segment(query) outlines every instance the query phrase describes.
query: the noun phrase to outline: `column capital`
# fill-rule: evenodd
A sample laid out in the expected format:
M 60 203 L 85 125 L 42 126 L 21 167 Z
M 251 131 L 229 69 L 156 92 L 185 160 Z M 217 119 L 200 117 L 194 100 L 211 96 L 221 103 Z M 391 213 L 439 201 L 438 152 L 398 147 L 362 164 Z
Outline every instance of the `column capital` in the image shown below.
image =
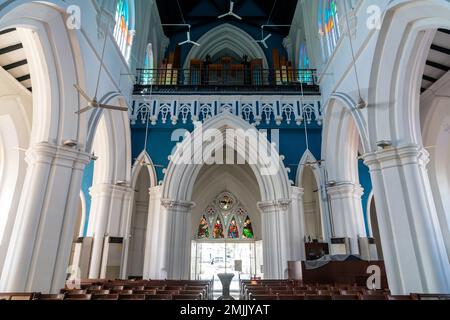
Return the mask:
M 179 210 L 189 211 L 195 207 L 195 203 L 193 202 L 183 200 L 163 199 L 161 201 L 162 206 L 166 208 L 166 209 Z
M 258 202 L 257 206 L 261 211 L 266 213 L 282 211 L 287 211 L 288 208 L 292 201 L 291 199 L 280 199 L 278 200 L 268 201 Z
M 120 186 L 108 183 L 101 183 L 99 184 L 94 185 L 90 188 L 90 192 L 89 192 L 92 197 L 104 195 L 112 196 L 113 194 L 118 195 L 128 195 L 131 197 L 134 191 L 131 187 L 125 186 Z
M 420 146 L 416 144 L 408 144 L 400 146 L 388 148 L 386 149 L 380 150 L 363 155 L 364 163 L 368 166 L 376 170 L 393 167 L 411 164 L 417 164 L 421 166 L 426 166 L 430 160 L 430 156 L 427 150 Z
M 351 182 L 341 182 L 334 186 L 330 187 L 327 188 L 327 192 L 330 197 L 335 198 L 343 198 L 354 197 L 359 198 L 363 195 L 364 189 L 360 186 L 362 185 Z
M 304 188 L 293 186 L 291 186 L 291 197 L 294 199 L 301 199 L 303 197 L 304 193 Z
M 86 152 L 71 148 L 63 147 L 54 145 L 44 142 L 35 145 L 30 148 L 26 153 L 26 161 L 29 165 L 37 163 L 60 166 L 78 170 L 84 170 L 84 168 L 91 160 L 91 154 Z
M 162 190 L 162 186 L 158 186 L 160 185 L 149 188 L 149 194 L 152 195 L 156 195 L 161 194 Z

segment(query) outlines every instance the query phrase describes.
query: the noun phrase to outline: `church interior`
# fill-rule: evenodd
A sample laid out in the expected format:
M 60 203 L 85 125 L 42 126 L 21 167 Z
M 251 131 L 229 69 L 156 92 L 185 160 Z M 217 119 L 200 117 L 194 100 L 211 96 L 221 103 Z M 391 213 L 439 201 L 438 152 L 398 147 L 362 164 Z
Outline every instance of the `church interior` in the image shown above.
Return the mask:
M 0 300 L 443 300 L 450 299 L 450 30 L 450 2 L 443 0 L 47 0 L 0 0 Z

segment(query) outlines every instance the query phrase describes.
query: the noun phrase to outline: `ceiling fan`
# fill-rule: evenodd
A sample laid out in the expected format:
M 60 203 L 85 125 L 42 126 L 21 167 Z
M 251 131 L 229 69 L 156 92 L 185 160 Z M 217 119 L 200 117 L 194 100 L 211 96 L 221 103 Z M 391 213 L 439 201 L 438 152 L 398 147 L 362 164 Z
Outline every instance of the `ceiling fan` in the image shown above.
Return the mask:
M 128 111 L 127 107 L 116 106 L 98 103 L 97 98 L 95 97 L 91 99 L 84 91 L 79 85 L 75 84 L 74 86 L 81 96 L 83 96 L 88 103 L 87 107 L 84 108 L 76 112 L 77 114 L 81 114 L 95 108 L 100 108 L 112 110 L 123 111 Z
M 109 23 L 105 28 L 104 35 L 104 41 L 98 74 L 95 93 L 93 98 L 90 98 L 82 88 L 78 84 L 74 84 L 75 88 L 78 92 L 88 103 L 87 107 L 81 109 L 76 112 L 76 114 L 81 114 L 88 111 L 92 109 L 100 108 L 105 109 L 121 111 L 128 111 L 127 107 L 116 106 L 105 104 L 99 103 L 97 99 L 98 92 L 101 75 L 103 68 L 103 64 L 105 51 L 108 37 L 107 36 L 107 32 L 109 27 Z
M 262 39 L 255 42 L 260 43 L 267 49 L 268 49 L 268 45 L 267 42 L 272 36 L 272 34 L 268 34 L 265 38 L 263 34 L 262 37 Z
M 235 3 L 232 1 L 230 1 L 230 10 L 229 12 L 222 15 L 217 18 L 220 19 L 227 17 L 228 16 L 229 16 L 233 17 L 239 20 L 242 20 L 242 17 L 241 17 L 235 13 L 234 12 L 234 7 Z
M 191 44 L 195 46 L 201 46 L 200 44 L 191 40 L 191 35 L 190 28 L 187 32 L 187 40 L 183 42 L 180 42 L 179 45 L 182 46 L 182 45 Z

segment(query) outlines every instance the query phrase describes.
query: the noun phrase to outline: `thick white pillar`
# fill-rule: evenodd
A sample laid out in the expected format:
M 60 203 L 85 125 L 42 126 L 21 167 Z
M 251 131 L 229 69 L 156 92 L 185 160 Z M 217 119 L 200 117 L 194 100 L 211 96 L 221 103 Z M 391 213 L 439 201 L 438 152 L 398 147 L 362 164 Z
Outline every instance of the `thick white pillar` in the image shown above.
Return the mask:
M 416 145 L 408 145 L 400 147 L 385 149 L 364 156 L 365 162 L 370 168 L 377 208 L 377 215 L 383 251 L 390 288 L 394 294 L 425 293 L 450 293 L 450 267 L 443 240 L 432 195 L 430 189 L 426 166 L 429 160 L 428 152 Z
M 176 280 L 187 280 L 190 278 L 190 274 L 191 232 L 191 220 L 192 210 L 195 204 L 191 202 L 185 201 L 163 199 L 162 204 L 166 210 L 167 219 L 165 232 L 166 232 L 165 272 L 167 273 L 167 279 Z
M 167 276 L 163 274 L 164 264 L 164 239 L 166 239 L 166 210 L 161 204 L 162 186 L 157 186 L 150 189 L 150 194 L 149 215 L 146 234 L 144 266 L 144 271 L 143 275 L 144 279 L 163 279 Z
M 291 200 L 279 200 L 277 201 L 261 202 L 257 204 L 261 212 L 262 229 L 264 270 L 264 279 L 288 279 L 288 272 L 287 263 L 289 259 L 288 234 L 289 229 L 287 225 L 288 221 L 288 212 Z
M 129 210 L 133 192 L 132 188 L 108 184 L 97 184 L 91 188 L 90 192 L 92 200 L 91 211 L 91 216 L 89 226 L 88 234 L 94 238 L 91 256 L 91 261 L 89 271 L 89 279 L 98 279 L 100 276 L 100 271 L 102 260 L 102 254 L 105 236 L 126 237 L 127 214 Z
M 305 219 L 303 207 L 303 201 L 304 189 L 296 187 L 291 187 L 291 197 L 292 201 L 290 209 L 288 211 L 288 220 L 289 232 L 288 247 L 290 251 L 290 255 L 289 259 L 292 261 L 302 261 L 306 259 L 305 250 Z
M 329 187 L 327 191 L 330 198 L 332 220 L 332 224 L 334 233 L 333 237 L 348 237 L 350 240 L 350 252 L 353 254 L 359 254 L 358 237 L 366 237 L 366 230 L 364 221 L 364 217 L 361 199 L 363 192 L 363 190 L 360 185 L 349 182 L 339 183 L 335 186 Z
M 28 164 L 27 173 L 14 227 L 0 282 L 0 290 L 8 292 L 31 292 L 56 293 L 64 286 L 70 255 L 76 219 L 77 206 L 84 168 L 90 162 L 90 155 L 71 148 L 60 147 L 45 143 L 40 143 L 28 150 L 26 160 Z

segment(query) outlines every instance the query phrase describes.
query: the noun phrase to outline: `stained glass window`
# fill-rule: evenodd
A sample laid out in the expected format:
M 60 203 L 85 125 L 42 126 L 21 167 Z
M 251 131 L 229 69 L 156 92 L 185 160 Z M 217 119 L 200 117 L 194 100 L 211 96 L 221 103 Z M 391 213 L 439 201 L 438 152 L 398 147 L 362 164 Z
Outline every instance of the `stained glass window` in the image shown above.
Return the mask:
M 223 195 L 221 199 L 219 200 L 219 204 L 221 208 L 222 209 L 227 211 L 231 209 L 233 206 L 234 201 L 233 200 L 229 195 Z
M 153 48 L 151 42 L 147 47 L 145 61 L 145 67 L 144 65 L 145 70 L 142 81 L 144 85 L 148 85 L 152 83 L 153 82 L 154 62 Z
M 228 238 L 235 239 L 239 239 L 239 231 L 238 224 L 235 218 L 236 217 L 233 217 L 230 223 L 230 224 L 228 232 Z
M 224 239 L 225 237 L 224 233 L 224 229 L 222 221 L 220 217 L 218 217 L 214 226 L 213 234 L 213 238 L 216 239 Z
M 308 83 L 312 82 L 312 71 L 309 71 L 310 67 L 310 62 L 307 48 L 304 42 L 302 42 L 300 46 L 299 53 L 299 70 L 300 68 L 299 76 L 299 80 L 304 83 Z
M 318 9 L 318 30 L 320 35 L 322 39 L 322 47 L 324 51 L 324 55 L 329 56 L 331 55 L 340 37 L 339 22 L 338 9 L 337 0 L 319 0 Z
M 248 215 L 244 223 L 243 228 L 243 238 L 246 239 L 254 239 L 254 234 L 253 230 L 252 223 L 249 216 Z
M 201 239 L 208 239 L 210 236 L 209 230 L 209 226 L 207 220 L 205 216 L 203 216 L 200 222 L 198 233 L 198 238 Z
M 255 239 L 254 232 L 251 221 L 250 216 L 245 208 L 241 204 L 239 200 L 235 196 L 228 192 L 222 192 L 206 207 L 202 214 L 198 228 L 197 239 L 202 240 L 220 240 L 225 239 L 244 240 Z
M 115 17 L 116 24 L 114 32 L 114 36 L 119 47 L 123 55 L 127 61 L 129 60 L 134 37 L 135 33 L 134 26 L 134 0 L 117 0 L 116 14 Z

